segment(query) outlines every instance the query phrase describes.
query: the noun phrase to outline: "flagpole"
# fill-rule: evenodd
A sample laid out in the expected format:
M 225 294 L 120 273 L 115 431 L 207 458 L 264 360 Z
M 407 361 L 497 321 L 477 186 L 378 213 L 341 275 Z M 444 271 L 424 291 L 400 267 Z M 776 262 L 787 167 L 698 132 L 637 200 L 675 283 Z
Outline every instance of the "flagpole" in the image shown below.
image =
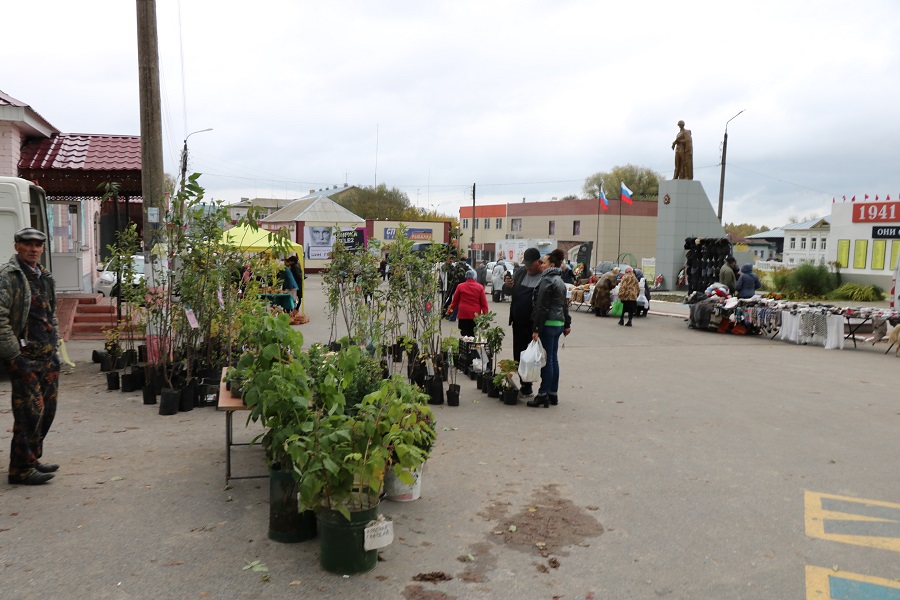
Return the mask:
M 620 206 L 619 217 L 618 229 L 617 252 L 616 263 L 618 263 L 620 258 L 621 234 L 622 212 L 622 206 L 624 202 L 620 196 L 619 202 Z
M 594 249 L 597 253 L 598 257 L 594 263 L 594 265 L 599 264 L 599 256 L 600 258 L 599 249 L 599 241 L 600 219 L 600 215 L 602 208 L 603 198 L 602 181 L 601 179 L 600 186 L 600 192 L 598 200 L 598 204 L 597 208 L 598 212 L 597 217 L 597 223 L 595 247 Z M 593 265 L 586 265 L 586 268 L 591 268 Z

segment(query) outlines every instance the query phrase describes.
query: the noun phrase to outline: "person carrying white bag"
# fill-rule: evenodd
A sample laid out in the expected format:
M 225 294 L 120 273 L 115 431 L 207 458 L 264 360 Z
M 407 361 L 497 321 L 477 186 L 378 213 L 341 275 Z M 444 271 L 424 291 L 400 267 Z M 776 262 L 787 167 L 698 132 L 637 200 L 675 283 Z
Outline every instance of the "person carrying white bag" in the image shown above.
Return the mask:
M 546 353 L 539 339 L 531 341 L 525 350 L 521 353 L 518 368 L 518 373 L 521 380 L 528 383 L 539 381 L 541 376 L 541 370 L 546 364 Z

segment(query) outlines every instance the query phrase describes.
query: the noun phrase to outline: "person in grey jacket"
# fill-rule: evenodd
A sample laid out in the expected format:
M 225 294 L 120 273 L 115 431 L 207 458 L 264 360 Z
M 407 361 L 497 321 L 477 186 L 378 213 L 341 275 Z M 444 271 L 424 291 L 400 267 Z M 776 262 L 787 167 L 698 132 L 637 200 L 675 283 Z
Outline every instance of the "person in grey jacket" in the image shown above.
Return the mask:
M 537 396 L 532 400 L 527 402 L 528 406 L 533 407 L 554 405 L 558 404 L 558 392 L 560 371 L 558 357 L 559 339 L 561 335 L 568 336 L 571 329 L 571 322 L 566 295 L 566 287 L 561 278 L 561 267 L 564 256 L 563 250 L 556 249 L 544 258 L 545 266 L 540 282 L 534 292 L 532 317 L 533 329 L 532 340 L 540 340 L 547 356 L 545 365 L 541 370 L 541 382 Z
M 735 287 L 737 297 L 742 299 L 751 298 L 762 285 L 760 279 L 752 270 L 752 265 L 748 263 L 741 266 L 741 273 L 737 280 Z
M 11 380 L 11 395 L 14 424 L 9 460 L 8 481 L 12 484 L 36 485 L 45 483 L 53 478 L 58 465 L 38 462 L 43 453 L 43 442 L 53 422 L 56 411 L 60 362 L 57 354 L 58 336 L 55 285 L 51 275 L 40 263 L 46 239 L 45 233 L 32 228 L 26 228 L 14 233 L 14 246 L 16 253 L 8 262 L 0 267 L 0 359 L 6 364 Z

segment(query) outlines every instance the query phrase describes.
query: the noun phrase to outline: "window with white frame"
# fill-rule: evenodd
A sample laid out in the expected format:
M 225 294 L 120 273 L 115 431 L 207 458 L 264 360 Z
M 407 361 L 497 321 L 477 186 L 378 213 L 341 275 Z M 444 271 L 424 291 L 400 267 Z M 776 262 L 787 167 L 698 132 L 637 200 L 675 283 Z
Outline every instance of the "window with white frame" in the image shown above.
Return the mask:
M 827 238 L 822 238 L 821 241 L 821 250 L 826 250 L 826 244 Z
M 461 227 L 464 231 L 465 230 L 469 228 L 469 219 L 467 218 L 463 218 L 462 221 Z
M 806 248 L 807 243 L 807 239 L 805 237 L 800 239 L 800 249 L 805 250 Z
M 475 229 L 478 229 L 479 227 L 479 219 L 475 217 L 473 221 Z
M 555 235 L 555 221 L 549 221 L 548 234 L 549 235 Z
M 499 230 L 503 228 L 503 219 L 501 218 L 496 218 L 495 221 L 495 229 Z
M 816 250 L 817 248 L 817 238 L 813 237 L 814 238 L 810 238 L 810 249 L 812 250 Z
M 490 229 L 490 218 L 484 218 L 484 228 L 485 230 Z
M 572 234 L 575 235 L 580 235 L 580 220 L 576 220 L 574 221 L 573 222 L 573 227 Z
M 796 247 L 796 238 L 791 237 L 789 243 L 789 248 L 791 249 L 795 249 Z
M 511 231 L 517 232 L 522 230 L 522 218 L 513 218 L 510 223 L 510 227 Z

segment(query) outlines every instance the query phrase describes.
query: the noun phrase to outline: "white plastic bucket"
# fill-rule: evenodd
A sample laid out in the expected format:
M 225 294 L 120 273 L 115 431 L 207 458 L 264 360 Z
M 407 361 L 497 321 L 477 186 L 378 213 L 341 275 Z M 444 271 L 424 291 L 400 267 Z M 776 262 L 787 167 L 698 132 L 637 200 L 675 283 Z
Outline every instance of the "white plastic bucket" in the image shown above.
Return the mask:
M 421 494 L 421 484 L 422 468 L 418 469 L 411 472 L 414 479 L 413 484 L 406 484 L 402 482 L 394 472 L 392 467 L 385 472 L 385 495 L 388 500 L 398 502 L 407 502 L 419 499 Z

